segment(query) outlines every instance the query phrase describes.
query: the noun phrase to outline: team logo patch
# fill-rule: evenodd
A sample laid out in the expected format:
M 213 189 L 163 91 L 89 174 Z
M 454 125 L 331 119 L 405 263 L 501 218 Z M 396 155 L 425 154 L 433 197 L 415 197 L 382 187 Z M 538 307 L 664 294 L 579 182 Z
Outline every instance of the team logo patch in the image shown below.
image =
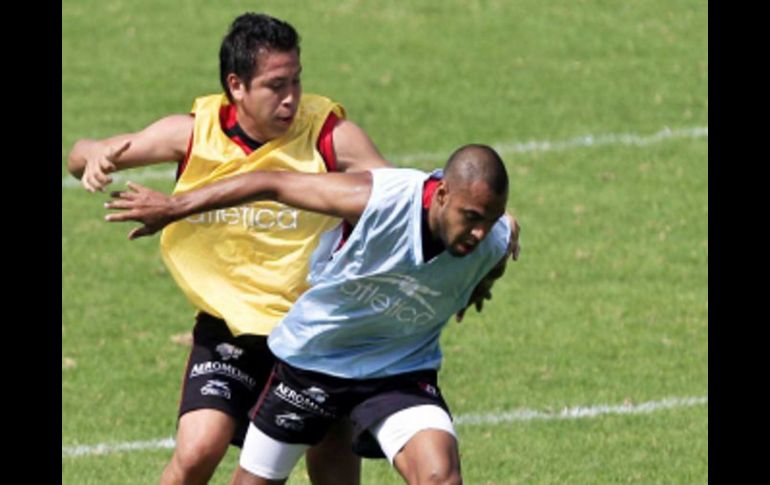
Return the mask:
M 211 379 L 207 381 L 207 384 L 202 387 L 200 391 L 202 395 L 213 395 L 217 396 L 222 397 L 229 400 L 231 397 L 231 391 L 229 388 L 228 383 L 224 381 Z
M 280 414 L 275 417 L 275 422 L 277 426 L 281 427 L 295 431 L 300 431 L 304 428 L 304 424 L 303 420 L 300 416 L 295 413 L 288 413 Z
M 306 395 L 312 399 L 319 404 L 323 404 L 328 398 L 328 394 L 322 389 L 316 386 L 313 386 L 309 388 L 302 391 L 302 393 Z
M 428 383 L 427 383 L 422 382 L 418 383 L 419 387 L 425 392 L 435 397 L 438 397 L 439 393 L 437 388 L 434 386 Z
M 243 353 L 242 349 L 233 345 L 229 343 L 222 343 L 217 345 L 215 349 L 220 355 L 224 361 L 231 359 L 238 359 Z

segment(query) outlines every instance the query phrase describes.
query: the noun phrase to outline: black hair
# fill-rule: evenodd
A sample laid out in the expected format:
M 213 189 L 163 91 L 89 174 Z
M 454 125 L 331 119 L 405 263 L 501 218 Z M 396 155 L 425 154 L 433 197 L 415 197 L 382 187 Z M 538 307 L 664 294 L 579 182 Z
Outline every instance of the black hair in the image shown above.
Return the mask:
M 300 38 L 295 29 L 288 23 L 267 15 L 249 12 L 241 15 L 234 20 L 222 42 L 220 49 L 220 82 L 228 98 L 233 102 L 227 83 L 227 76 L 231 73 L 235 74 L 247 87 L 258 71 L 258 55 L 265 50 L 272 50 L 280 52 L 289 52 L 296 49 L 298 55 L 300 50 L 299 44 Z

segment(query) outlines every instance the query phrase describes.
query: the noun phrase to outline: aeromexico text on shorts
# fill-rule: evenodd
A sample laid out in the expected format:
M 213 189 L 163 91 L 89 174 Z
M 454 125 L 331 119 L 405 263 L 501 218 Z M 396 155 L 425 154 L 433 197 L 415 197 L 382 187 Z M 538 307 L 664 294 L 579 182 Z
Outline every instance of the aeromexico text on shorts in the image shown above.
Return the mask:
M 190 379 L 200 376 L 215 374 L 227 376 L 237 380 L 243 384 L 249 389 L 253 389 L 256 385 L 256 380 L 246 373 L 231 364 L 217 361 L 205 361 L 193 365 L 189 375 Z

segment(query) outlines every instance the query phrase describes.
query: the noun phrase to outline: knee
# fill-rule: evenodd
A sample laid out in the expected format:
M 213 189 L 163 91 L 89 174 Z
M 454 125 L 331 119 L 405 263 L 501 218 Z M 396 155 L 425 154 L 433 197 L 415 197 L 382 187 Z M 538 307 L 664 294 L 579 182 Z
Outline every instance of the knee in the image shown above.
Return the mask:
M 213 440 L 197 440 L 189 442 L 183 443 L 178 443 L 172 459 L 179 474 L 185 477 L 201 477 L 210 476 L 226 453 L 228 444 L 217 443 Z
M 451 466 L 429 466 L 427 467 L 419 467 L 412 479 L 407 481 L 412 485 L 414 484 L 447 485 L 462 485 L 462 477 L 459 468 Z
M 436 470 L 431 472 L 421 483 L 447 485 L 462 485 L 462 477 L 459 469 L 447 469 L 445 470 Z
M 399 471 L 409 485 L 459 485 L 463 483 L 462 475 L 458 466 L 448 462 L 435 462 L 422 461 L 424 462 L 406 468 L 402 467 L 398 468 Z

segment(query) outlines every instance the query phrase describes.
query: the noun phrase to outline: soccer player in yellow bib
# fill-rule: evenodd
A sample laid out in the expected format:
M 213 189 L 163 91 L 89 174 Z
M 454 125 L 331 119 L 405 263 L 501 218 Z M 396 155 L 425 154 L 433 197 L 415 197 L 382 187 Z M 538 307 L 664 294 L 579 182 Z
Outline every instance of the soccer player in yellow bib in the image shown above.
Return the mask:
M 174 454 L 160 477 L 163 484 L 207 483 L 230 445 L 241 446 L 249 420 L 248 412 L 263 388 L 274 362 L 266 344 L 266 336 L 305 289 L 309 257 L 322 233 L 340 223 L 338 219 L 298 210 L 274 202 L 262 201 L 191 217 L 167 228 L 161 238 L 161 254 L 174 279 L 198 310 L 193 334 L 193 345 L 184 377 Z M 180 164 L 175 192 L 187 191 L 235 174 L 259 170 L 289 171 L 310 173 L 359 171 L 388 165 L 364 131 L 346 119 L 343 107 L 327 98 L 302 93 L 299 38 L 292 25 L 266 15 L 248 13 L 235 18 L 220 48 L 220 80 L 225 93 L 196 99 L 190 113 L 166 116 L 135 133 L 120 134 L 103 140 L 77 140 L 69 156 L 68 170 L 91 192 L 103 190 L 111 181 L 110 172 L 169 161 Z M 350 451 L 350 424 L 342 421 L 320 444 L 307 452 L 308 473 L 313 484 L 354 484 L 360 482 L 360 459 Z

